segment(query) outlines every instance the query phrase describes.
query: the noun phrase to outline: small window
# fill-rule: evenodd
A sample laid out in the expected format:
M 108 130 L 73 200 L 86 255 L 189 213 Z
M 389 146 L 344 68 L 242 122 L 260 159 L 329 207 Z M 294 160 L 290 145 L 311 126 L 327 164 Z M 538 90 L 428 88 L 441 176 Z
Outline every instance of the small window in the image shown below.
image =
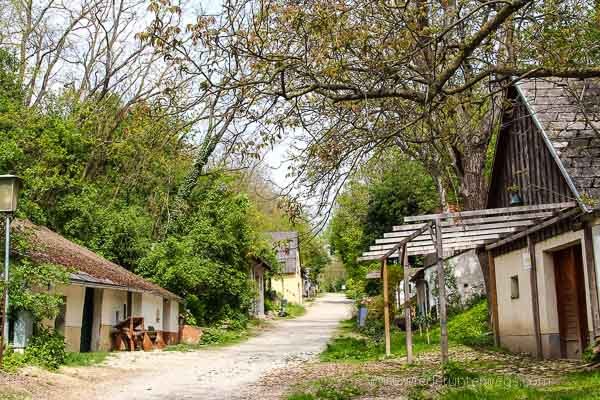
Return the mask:
M 519 297 L 519 284 L 518 275 L 514 275 L 516 276 L 511 276 L 510 281 L 511 279 L 511 299 L 518 299 Z

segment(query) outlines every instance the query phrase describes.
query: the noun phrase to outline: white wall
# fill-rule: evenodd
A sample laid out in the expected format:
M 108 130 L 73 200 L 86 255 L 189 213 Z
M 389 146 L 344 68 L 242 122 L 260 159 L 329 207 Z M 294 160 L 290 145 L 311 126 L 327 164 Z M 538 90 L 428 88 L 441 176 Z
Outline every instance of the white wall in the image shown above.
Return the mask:
M 461 300 L 463 303 L 472 297 L 485 293 L 485 283 L 479 260 L 476 254 L 475 249 L 461 254 L 448 260 L 448 262 L 454 269 L 454 273 L 458 290 Z
M 153 326 L 155 330 L 163 330 L 163 323 L 162 319 L 163 315 L 163 298 L 158 296 L 153 295 L 148 293 L 142 293 L 142 303 L 141 308 L 142 312 L 142 316 L 144 319 L 144 325 L 147 330 L 149 326 Z
M 178 332 L 179 328 L 179 319 L 178 321 L 179 313 L 179 303 L 175 300 L 169 300 L 168 304 L 170 312 L 168 314 L 168 320 L 163 321 L 163 330 L 167 332 Z
M 531 298 L 531 289 L 530 272 L 523 267 L 523 255 L 528 249 L 521 249 L 500 256 L 495 258 L 495 264 L 498 308 L 498 315 L 500 336 L 513 335 L 518 336 L 534 334 L 533 316 Z M 519 286 L 519 298 L 511 299 L 511 277 L 518 276 Z
M 122 290 L 104 289 L 103 305 L 102 310 L 102 318 L 101 316 L 102 325 L 115 325 L 126 318 L 123 312 L 124 308 L 123 306 L 127 304 L 127 292 Z M 117 310 L 119 313 L 119 321 L 117 321 L 116 316 Z
M 60 294 L 66 297 L 65 326 L 76 327 L 81 327 L 82 323 L 82 314 L 83 314 L 85 287 L 74 285 L 60 285 L 51 291 L 54 293 Z M 50 321 L 46 321 L 49 326 L 54 324 Z

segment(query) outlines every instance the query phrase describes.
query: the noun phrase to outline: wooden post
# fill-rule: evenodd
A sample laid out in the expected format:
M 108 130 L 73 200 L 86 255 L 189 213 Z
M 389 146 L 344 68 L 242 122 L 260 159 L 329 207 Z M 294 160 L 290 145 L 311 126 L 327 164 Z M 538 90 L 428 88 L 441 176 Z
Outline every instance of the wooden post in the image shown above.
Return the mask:
M 384 313 L 384 324 L 385 342 L 385 346 L 386 356 L 390 356 L 391 354 L 390 322 L 389 299 L 388 286 L 388 276 L 387 257 L 382 260 L 383 291 Z
M 443 255 L 442 232 L 442 227 L 440 218 L 438 216 L 435 221 L 436 238 L 435 241 L 437 260 L 438 284 L 438 294 L 440 326 L 441 336 L 440 334 L 441 356 L 441 360 L 442 366 L 448 362 L 448 333 L 447 326 L 446 291 L 445 284 Z
M 495 261 L 491 251 L 487 252 L 488 257 L 489 279 L 489 291 L 491 312 L 492 326 L 494 337 L 494 346 L 500 347 L 499 321 L 498 310 L 497 294 L 497 290 L 495 268 Z
M 412 343 L 412 333 L 411 310 L 410 305 L 409 282 L 408 254 L 407 249 L 407 245 L 405 244 L 402 250 L 402 255 L 404 274 L 404 301 L 405 323 L 406 343 L 407 359 L 407 363 L 411 364 L 413 360 Z
M 542 344 L 540 324 L 539 305 L 539 297 L 537 277 L 537 272 L 535 250 L 535 244 L 531 235 L 527 235 L 527 242 L 531 266 L 530 269 L 530 279 L 532 303 L 532 309 L 534 326 L 534 330 L 536 342 L 536 358 L 539 360 L 543 359 Z
M 600 336 L 600 320 L 599 301 L 596 270 L 595 257 L 593 245 L 592 228 L 589 222 L 586 222 L 584 228 L 584 250 L 587 270 L 589 291 L 590 293 L 590 303 L 592 318 L 592 328 L 594 340 Z

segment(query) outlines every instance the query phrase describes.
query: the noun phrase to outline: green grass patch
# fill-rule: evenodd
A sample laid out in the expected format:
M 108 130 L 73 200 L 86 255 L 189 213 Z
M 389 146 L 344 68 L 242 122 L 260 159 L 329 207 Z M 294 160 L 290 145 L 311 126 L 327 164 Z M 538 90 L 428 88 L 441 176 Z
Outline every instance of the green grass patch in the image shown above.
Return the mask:
M 16 392 L 10 390 L 8 391 L 0 390 L 0 400 L 29 400 L 32 398 L 27 395 L 22 393 Z
M 444 390 L 438 398 L 442 400 L 457 400 L 461 399 L 472 400 L 486 399 L 495 400 L 519 400 L 523 399 L 534 400 L 600 400 L 600 371 L 569 374 L 560 383 L 543 386 L 531 386 L 515 378 L 503 376 L 484 376 L 477 380 L 471 380 L 472 384 L 464 385 L 460 387 L 454 387 Z
M 112 353 L 106 352 L 92 352 L 84 353 L 74 352 L 70 352 L 65 355 L 64 365 L 71 367 L 79 367 L 96 365 L 101 363 L 105 361 Z
M 305 314 L 306 312 L 306 307 L 302 305 L 293 303 L 289 303 L 286 307 L 286 314 L 287 312 L 286 318 L 291 319 L 299 317 Z
M 360 334 L 357 329 L 355 319 L 350 319 L 342 323 L 338 336 L 333 339 L 321 355 L 321 361 L 360 361 L 375 360 L 383 358 L 385 354 L 385 346 L 382 340 L 375 340 L 370 336 Z M 482 300 L 469 309 L 452 317 L 448 322 L 449 340 L 454 343 L 477 347 L 490 346 L 492 341 L 487 322 L 487 302 Z M 425 332 L 421 333 L 417 330 L 413 331 L 413 354 L 434 350 L 439 344 L 440 330 L 437 326 L 429 331 L 429 343 Z M 406 355 L 406 333 L 397 329 L 392 329 L 391 338 L 391 350 L 393 355 L 400 357 Z
M 310 383 L 301 389 L 290 394 L 285 400 L 350 400 L 363 394 L 364 392 L 360 388 L 349 382 L 338 382 L 327 379 L 322 379 Z
M 202 349 L 215 347 L 228 346 L 242 342 L 253 336 L 268 324 L 264 321 L 256 319 L 251 319 L 246 328 L 240 329 L 227 329 L 219 326 L 203 328 L 203 334 L 200 343 L 196 344 L 186 344 L 182 343 L 174 345 L 170 345 L 165 347 L 164 351 L 178 351 L 183 352 L 200 350 Z
M 375 341 L 368 337 L 353 333 L 355 323 L 352 319 L 352 328 L 348 328 L 348 322 L 343 323 L 346 325 L 340 330 L 340 335 L 329 342 L 326 349 L 320 356 L 321 361 L 329 362 L 334 361 L 365 361 L 381 359 L 385 356 L 385 344 L 380 341 Z M 391 348 L 393 356 L 406 356 L 406 336 L 404 332 L 397 330 L 393 330 L 391 336 Z M 431 342 L 427 344 L 426 335 L 413 334 L 413 351 L 415 354 L 434 349 L 437 345 L 438 341 L 431 336 Z

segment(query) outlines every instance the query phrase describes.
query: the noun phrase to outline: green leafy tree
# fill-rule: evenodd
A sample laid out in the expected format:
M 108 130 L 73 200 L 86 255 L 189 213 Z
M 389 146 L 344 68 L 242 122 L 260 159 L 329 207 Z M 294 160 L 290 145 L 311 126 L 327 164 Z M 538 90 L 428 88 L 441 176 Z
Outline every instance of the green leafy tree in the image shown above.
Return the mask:
M 274 256 L 266 240 L 254 230 L 253 223 L 256 216 L 248 197 L 233 190 L 235 180 L 231 177 L 214 175 L 203 179 L 192 194 L 192 204 L 198 205 L 191 214 L 178 220 L 178 233 L 155 245 L 146 257 L 141 260 L 136 272 L 151 279 L 169 289 L 184 296 L 187 307 L 198 324 L 208 324 L 224 319 L 243 318 L 249 308 L 253 295 L 253 289 L 248 277 L 251 260 L 250 256 L 260 256 L 274 264 Z

